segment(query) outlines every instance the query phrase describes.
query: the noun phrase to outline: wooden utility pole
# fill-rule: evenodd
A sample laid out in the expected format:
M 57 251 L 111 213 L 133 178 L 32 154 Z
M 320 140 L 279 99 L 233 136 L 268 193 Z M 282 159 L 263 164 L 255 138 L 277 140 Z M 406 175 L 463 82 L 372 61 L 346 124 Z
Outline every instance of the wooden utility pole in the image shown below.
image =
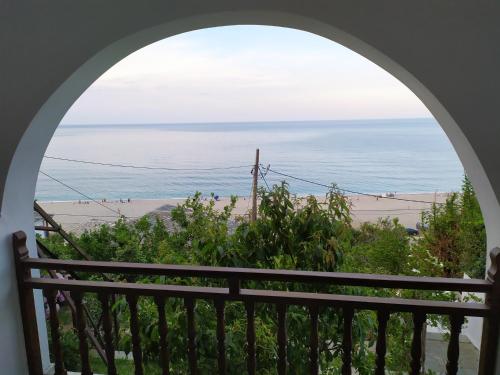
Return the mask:
M 252 204 L 251 221 L 255 222 L 257 218 L 257 190 L 258 184 L 259 162 L 259 149 L 256 149 L 256 153 L 255 164 L 253 170 L 253 179 L 252 200 Z

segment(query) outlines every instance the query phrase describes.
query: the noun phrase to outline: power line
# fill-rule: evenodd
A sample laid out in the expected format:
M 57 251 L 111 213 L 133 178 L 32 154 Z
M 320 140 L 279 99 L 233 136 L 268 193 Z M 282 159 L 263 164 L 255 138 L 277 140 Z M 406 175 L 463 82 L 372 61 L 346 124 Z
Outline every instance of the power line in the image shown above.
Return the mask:
M 38 172 L 71 190 L 77 193 L 99 205 L 114 213 L 118 214 L 119 217 L 126 217 L 118 211 L 115 210 L 105 205 L 91 197 L 80 191 L 75 188 L 72 187 L 58 179 L 49 175 L 41 170 Z
M 362 214 L 358 215 L 361 216 L 373 216 L 378 215 L 380 218 L 380 215 L 384 215 L 383 214 L 377 211 L 378 212 L 369 212 Z M 414 215 L 417 213 L 411 212 L 400 212 L 402 213 L 398 213 L 397 216 L 406 215 Z M 353 212 L 352 210 L 353 215 L 356 216 L 356 212 L 358 212 L 354 210 Z M 386 215 L 389 216 L 395 216 L 395 214 L 392 215 L 388 214 Z
M 392 197 L 385 196 L 361 192 L 343 188 L 337 188 L 341 191 L 346 192 L 353 194 L 373 197 L 377 198 L 397 200 L 400 201 L 420 203 L 431 204 L 443 204 L 441 203 L 427 201 L 411 199 Z M 324 184 L 298 177 L 287 174 L 273 170 L 270 168 L 266 169 L 272 173 L 293 179 L 315 185 L 323 187 L 330 189 L 333 186 Z
M 260 167 L 259 166 L 258 170 L 262 179 L 264 182 L 266 186 L 268 191 L 272 191 L 271 190 L 268 184 L 266 178 L 265 180 L 265 175 L 263 174 Z
M 248 194 L 248 199 L 246 211 L 248 214 L 249 210 L 249 206 L 252 199 L 253 184 L 253 180 L 252 182 L 249 195 Z
M 119 164 L 66 158 L 49 156 L 44 156 L 44 158 L 56 160 L 94 165 L 124 168 L 171 171 L 202 171 L 223 170 L 244 168 L 253 167 L 253 165 L 243 165 L 222 167 L 200 168 L 175 168 L 157 167 L 126 164 Z M 412 199 L 385 196 L 361 192 L 343 188 L 337 188 L 341 191 L 359 195 L 367 196 L 384 199 L 389 199 L 408 202 L 431 204 L 443 204 L 441 203 Z M 273 170 L 274 169 L 266 168 L 269 172 L 296 180 L 323 187 L 330 189 L 332 186 L 320 183 Z M 110 210 L 121 215 L 119 212 L 112 209 L 89 197 L 73 188 L 54 178 L 41 171 L 39 172 L 62 184 L 68 188 L 75 191 L 80 194 Z M 270 189 L 268 184 L 259 167 L 259 172 L 269 191 Z
M 85 160 L 59 157 L 49 156 L 45 155 L 44 158 L 49 159 L 63 161 L 93 165 L 114 167 L 121 168 L 144 169 L 148 170 L 179 171 L 204 171 L 221 170 L 225 170 L 245 168 L 251 168 L 255 165 L 241 165 L 222 167 L 196 168 L 173 168 L 161 167 L 147 166 L 128 164 L 121 164 L 105 162 L 101 162 Z
M 99 218 L 116 218 L 116 216 L 114 215 L 99 215 L 81 214 L 77 214 L 59 213 L 49 213 L 49 215 L 58 216 L 78 217 L 82 217 Z M 128 216 L 130 217 L 126 217 L 130 219 L 133 218 L 140 218 L 138 217 L 134 217 Z
M 44 156 L 44 158 L 48 159 L 64 161 L 78 163 L 94 165 L 115 167 L 122 168 L 141 169 L 152 170 L 175 171 L 202 171 L 223 170 L 245 168 L 252 167 L 252 165 L 246 165 L 230 166 L 222 167 L 200 168 L 172 168 L 160 167 L 146 166 L 127 164 L 120 164 L 104 162 L 98 162 L 85 160 L 73 159 L 58 157 L 48 156 Z
M 377 209 L 373 208 L 375 209 L 351 209 L 351 212 L 365 212 L 369 213 L 374 211 L 381 212 L 393 212 L 406 211 L 419 212 L 423 210 L 420 208 L 407 208 L 387 209 Z

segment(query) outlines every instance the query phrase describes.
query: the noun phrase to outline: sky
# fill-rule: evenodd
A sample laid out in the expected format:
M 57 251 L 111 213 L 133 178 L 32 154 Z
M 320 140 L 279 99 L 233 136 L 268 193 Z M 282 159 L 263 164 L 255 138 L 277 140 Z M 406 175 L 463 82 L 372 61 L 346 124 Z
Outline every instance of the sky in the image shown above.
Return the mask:
M 61 122 L 65 124 L 99 124 L 281 121 L 356 119 L 432 117 L 423 103 L 403 84 L 384 70 L 358 54 L 332 41 L 307 32 L 284 28 L 259 26 L 232 26 L 199 30 L 164 39 L 141 49 L 123 59 L 105 73 L 75 102 Z

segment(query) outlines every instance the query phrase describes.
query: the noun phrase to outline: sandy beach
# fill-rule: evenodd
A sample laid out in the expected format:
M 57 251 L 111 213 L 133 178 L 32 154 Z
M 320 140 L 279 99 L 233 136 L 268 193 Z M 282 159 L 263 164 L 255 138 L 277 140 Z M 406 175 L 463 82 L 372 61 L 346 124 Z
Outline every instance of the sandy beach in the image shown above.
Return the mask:
M 154 200 L 108 201 L 102 205 L 89 201 L 52 202 L 37 202 L 59 223 L 68 231 L 78 233 L 104 223 L 113 223 L 117 218 L 119 213 L 132 220 L 147 214 L 156 214 L 167 218 L 170 211 L 179 204 L 183 202 L 183 199 L 158 199 Z M 380 217 L 398 218 L 404 226 L 414 228 L 419 220 L 422 211 L 429 208 L 431 204 L 425 203 L 379 198 L 368 196 L 355 195 L 348 197 L 352 203 L 352 215 L 355 225 L 365 222 L 376 222 Z M 426 193 L 422 194 L 396 194 L 395 198 L 432 202 L 444 202 L 449 193 Z M 242 216 L 247 214 L 251 204 L 247 196 L 238 199 L 233 215 Z M 229 197 L 222 197 L 216 202 L 215 207 L 220 210 L 229 203 Z

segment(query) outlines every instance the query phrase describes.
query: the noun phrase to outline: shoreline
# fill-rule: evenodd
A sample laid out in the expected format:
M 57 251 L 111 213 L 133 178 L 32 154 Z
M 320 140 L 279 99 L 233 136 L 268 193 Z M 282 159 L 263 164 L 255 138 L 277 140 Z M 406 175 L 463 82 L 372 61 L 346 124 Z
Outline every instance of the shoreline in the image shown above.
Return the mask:
M 434 191 L 430 192 L 397 192 L 395 196 L 430 196 L 435 194 L 440 195 L 453 193 L 456 191 Z M 131 201 L 158 201 L 185 200 L 194 196 L 194 194 L 183 197 L 172 197 L 150 198 L 130 198 Z M 61 203 L 77 203 L 80 201 L 92 201 L 88 199 L 82 199 L 78 200 L 74 199 L 62 200 L 49 200 L 34 198 L 37 202 L 42 204 Z M 378 193 L 374 193 L 368 192 L 361 194 L 344 194 L 347 198 L 362 196 L 373 196 L 385 197 L 392 192 Z M 296 198 L 305 198 L 312 195 L 322 199 L 323 195 L 313 194 L 296 194 Z M 120 198 L 115 198 L 113 199 L 106 199 L 106 202 L 111 203 L 120 203 Z M 233 195 L 238 198 L 248 198 L 248 195 Z M 223 195 L 220 199 L 228 199 L 231 197 Z M 202 198 L 209 198 L 211 195 L 202 195 Z M 101 202 L 103 200 L 99 198 L 93 198 L 97 201 Z M 126 201 L 129 197 L 121 199 L 122 201 Z
M 101 202 L 105 207 L 92 201 L 56 201 L 37 201 L 67 231 L 79 233 L 105 223 L 113 223 L 119 217 L 118 213 L 130 219 L 137 219 L 147 214 L 158 215 L 168 221 L 170 211 L 185 200 L 184 198 L 169 198 L 167 199 L 153 199 L 121 200 L 116 200 Z M 348 198 L 352 204 L 351 213 L 353 225 L 358 226 L 365 222 L 375 222 L 380 218 L 399 218 L 400 223 L 406 227 L 415 228 L 416 223 L 420 221 L 421 212 L 431 207 L 431 203 L 424 203 L 383 198 L 364 195 L 349 195 Z M 397 193 L 394 198 L 415 200 L 440 203 L 444 202 L 450 193 L 446 192 L 435 192 L 431 193 Z M 251 203 L 249 197 L 239 197 L 233 212 L 234 217 L 247 215 Z M 231 201 L 229 197 L 221 197 L 215 204 L 215 209 L 220 210 Z M 317 196 L 318 200 L 323 200 L 325 196 Z

